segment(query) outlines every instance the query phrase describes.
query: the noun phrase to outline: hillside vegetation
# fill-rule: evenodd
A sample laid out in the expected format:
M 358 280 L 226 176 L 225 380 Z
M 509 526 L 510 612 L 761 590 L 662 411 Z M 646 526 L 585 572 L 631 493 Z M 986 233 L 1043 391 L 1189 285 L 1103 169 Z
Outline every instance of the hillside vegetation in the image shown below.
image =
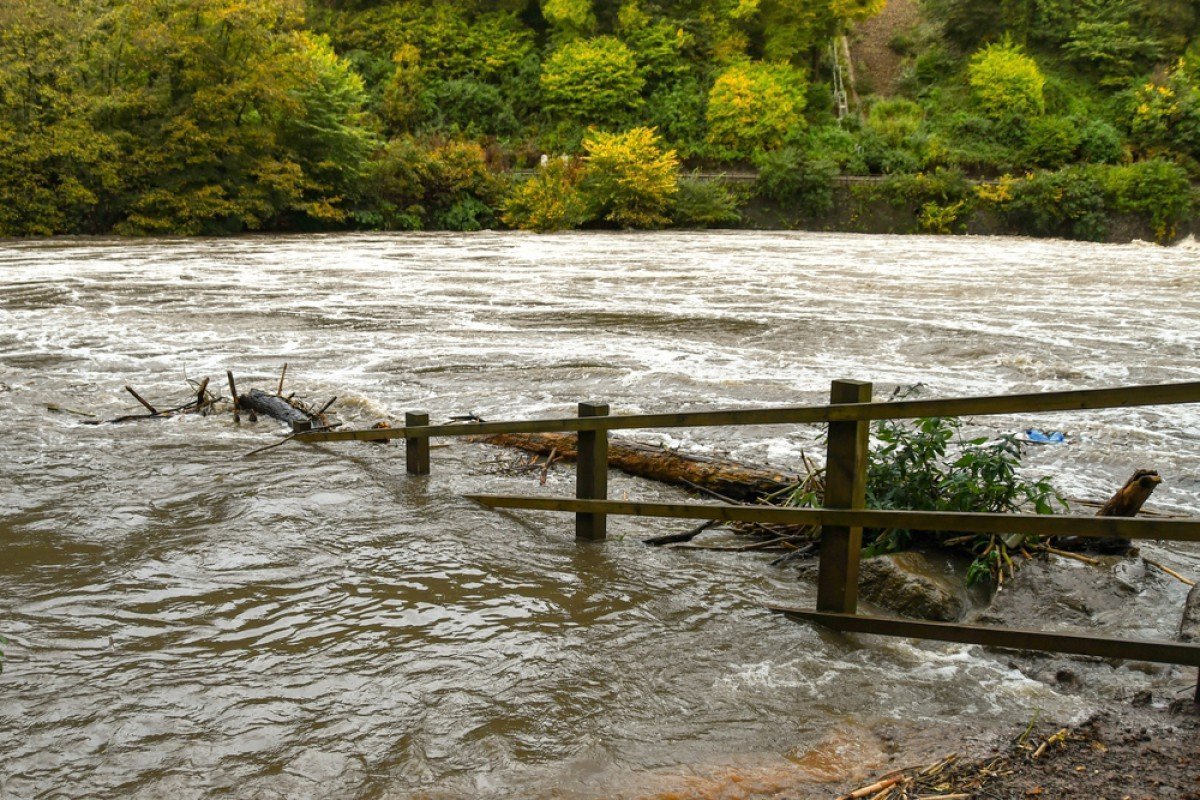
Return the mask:
M 709 226 L 737 224 L 746 203 L 771 203 L 783 224 L 805 224 L 830 214 L 837 175 L 888 177 L 854 189 L 856 201 L 910 208 L 915 230 L 954 233 L 982 214 L 1026 233 L 1101 239 L 1116 216 L 1137 217 L 1165 241 L 1193 214 L 1200 163 L 1200 45 L 1196 4 L 1178 0 L 923 0 L 915 22 L 888 32 L 887 47 L 900 57 L 898 74 L 885 80 L 846 63 L 857 27 L 883 10 L 886 0 L 310 0 L 26 0 L 0 5 L 0 236 L 68 233 L 217 234 L 251 230 L 434 229 Z M 758 171 L 754 185 L 736 185 L 691 174 Z M 846 85 L 846 106 L 837 103 L 837 86 Z

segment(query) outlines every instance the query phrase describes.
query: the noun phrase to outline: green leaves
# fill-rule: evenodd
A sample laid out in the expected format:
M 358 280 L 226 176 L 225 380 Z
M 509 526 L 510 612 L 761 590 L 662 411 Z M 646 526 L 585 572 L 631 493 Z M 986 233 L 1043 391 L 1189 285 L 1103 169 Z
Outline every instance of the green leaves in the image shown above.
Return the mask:
M 709 95 L 707 112 L 708 140 L 716 155 L 727 158 L 748 157 L 756 151 L 774 149 L 783 145 L 786 137 L 804 126 L 803 111 L 805 107 L 807 83 L 803 72 L 783 63 L 743 62 L 730 67 L 717 78 Z
M 1054 513 L 1056 508 L 1066 509 L 1066 503 L 1047 476 L 1032 481 L 1021 476 L 1022 445 L 1013 434 L 993 440 L 983 437 L 966 440 L 961 438 L 962 422 L 956 418 L 924 418 L 913 421 L 879 421 L 874 431 L 877 442 L 868 455 L 867 504 L 873 508 L 975 513 L 1015 513 L 1029 508 L 1040 514 Z M 973 537 L 971 547 L 981 553 L 967 574 L 971 583 L 1007 565 L 1007 547 L 992 536 Z M 900 550 L 912 543 L 909 531 L 891 530 L 876 533 L 865 554 L 872 555 Z M 939 534 L 933 541 L 957 537 L 953 534 Z
M 635 56 L 625 44 L 610 35 L 592 39 L 572 41 L 555 51 L 544 63 L 540 81 L 547 109 L 556 114 L 590 124 L 621 123 L 639 104 L 644 81 Z
M 1045 78 L 1035 61 L 1009 39 L 983 48 L 972 57 L 969 66 L 969 82 L 976 101 L 985 115 L 994 121 L 1022 120 L 1041 115 L 1046 108 L 1043 93 Z

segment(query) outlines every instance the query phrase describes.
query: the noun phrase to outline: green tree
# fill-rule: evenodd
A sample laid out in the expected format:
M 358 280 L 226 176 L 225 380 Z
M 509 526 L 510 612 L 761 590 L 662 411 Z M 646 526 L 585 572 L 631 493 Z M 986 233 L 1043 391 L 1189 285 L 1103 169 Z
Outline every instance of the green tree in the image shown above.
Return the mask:
M 345 218 L 344 202 L 356 183 L 374 141 L 361 114 L 365 96 L 361 80 L 323 39 L 301 29 L 304 17 L 298 0 L 262 0 L 253 4 L 229 0 L 125 0 L 111 14 L 105 43 L 94 69 L 106 78 L 109 101 L 98 117 L 124 149 L 128 215 L 117 230 L 129 233 L 218 233 L 258 228 L 290 219 L 299 224 L 339 222 Z
M 728 157 L 747 157 L 757 150 L 778 148 L 791 132 L 802 127 L 807 85 L 803 73 L 787 64 L 777 63 L 746 62 L 732 66 L 717 78 L 709 94 L 707 112 L 708 140 L 717 154 Z
M 671 203 L 678 190 L 678 159 L 674 150 L 663 150 L 658 134 L 652 129 L 641 127 L 622 133 L 591 132 L 584 141 L 586 170 L 582 188 L 595 210 L 595 216 L 624 227 L 635 228 L 651 228 L 664 226 L 670 222 Z
M 589 218 L 588 203 L 580 188 L 583 177 L 582 163 L 573 159 L 551 159 L 539 168 L 533 177 L 514 186 L 504 203 L 503 220 L 507 225 L 524 230 L 543 232 L 574 229 L 584 224 Z
M 96 99 L 87 92 L 79 65 L 81 50 L 97 15 L 91 3 L 68 3 L 55 0 L 29 0 L 0 6 L 0 236 L 42 235 L 101 230 L 104 224 L 100 211 L 120 183 L 113 142 L 90 123 Z
M 597 26 L 597 20 L 592 7 L 592 0 L 541 0 L 541 8 L 544 18 L 558 30 L 571 36 L 585 36 L 594 32 Z
M 592 39 L 569 42 L 551 54 L 543 66 L 541 85 L 547 107 L 551 112 L 589 124 L 620 124 L 640 103 L 640 93 L 644 84 L 635 56 L 627 46 L 614 37 L 603 36 Z
M 1008 40 L 984 47 L 972 56 L 968 70 L 969 81 L 974 98 L 985 115 L 993 120 L 1027 119 L 1041 115 L 1045 109 L 1044 90 L 1045 78 L 1035 61 L 1018 46 Z
M 1075 62 L 1094 67 L 1103 77 L 1104 85 L 1118 85 L 1131 75 L 1150 66 L 1159 54 L 1159 43 L 1141 30 L 1136 21 L 1137 5 L 1131 0 L 1087 0 L 1082 5 L 1081 13 L 1063 45 L 1063 52 Z

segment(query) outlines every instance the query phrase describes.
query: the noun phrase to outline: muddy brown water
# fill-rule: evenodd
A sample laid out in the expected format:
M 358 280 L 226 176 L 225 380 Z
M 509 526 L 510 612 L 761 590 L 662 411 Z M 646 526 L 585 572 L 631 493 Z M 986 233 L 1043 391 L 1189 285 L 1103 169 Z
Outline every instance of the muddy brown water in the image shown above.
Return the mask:
M 0 242 L 0 633 L 8 639 L 0 682 L 0 797 L 592 797 L 745 794 L 747 786 L 842 777 L 881 761 L 878 726 L 963 724 L 980 731 L 1005 729 L 1037 712 L 1066 720 L 1140 687 L 1175 693 L 1195 678 L 1178 670 L 1092 664 L 1083 688 L 1068 692 L 1029 677 L 1012 659 L 969 647 L 834 635 L 770 616 L 763 602 L 812 603 L 814 588 L 767 564 L 770 556 L 649 550 L 638 540 L 681 523 L 612 519 L 606 545 L 576 546 L 569 517 L 490 513 L 461 498 L 472 491 L 569 493 L 574 473 L 504 475 L 507 453 L 463 441 L 435 451 L 431 478 L 405 477 L 401 447 L 291 445 L 241 460 L 238 456 L 280 436 L 270 422 L 235 427 L 227 415 L 93 428 L 48 403 L 109 417 L 135 410 L 122 384 L 165 403 L 184 394 L 184 379 L 236 370 L 243 386 L 272 387 L 285 360 L 291 390 L 318 401 L 338 394 L 342 421 L 356 426 L 426 408 L 436 421 L 471 411 L 489 419 L 570 414 L 578 400 L 605 400 L 618 412 L 821 402 L 832 378 L 872 379 L 878 396 L 921 381 L 929 397 L 1195 380 L 1200 369 L 1200 269 L 1194 242 L 1166 248 L 1019 240 L 761 233 L 352 235 L 205 240 Z M 1137 466 L 1158 467 L 1166 480 L 1153 501 L 1160 511 L 1196 512 L 1200 490 L 1200 408 L 1192 406 L 975 420 L 990 435 L 1038 427 L 1068 431 L 1072 444 L 1031 450 L 1030 474 L 1053 473 L 1071 496 L 1103 498 Z M 638 432 L 640 440 L 788 466 L 822 449 L 817 427 Z M 1185 590 L 1168 578 L 1146 577 L 1164 600 L 1149 611 L 1096 623 L 1122 635 L 1170 636 Z M 1147 544 L 1146 552 L 1186 574 L 1200 575 L 1196 548 Z M 673 491 L 614 475 L 613 497 L 678 498 Z

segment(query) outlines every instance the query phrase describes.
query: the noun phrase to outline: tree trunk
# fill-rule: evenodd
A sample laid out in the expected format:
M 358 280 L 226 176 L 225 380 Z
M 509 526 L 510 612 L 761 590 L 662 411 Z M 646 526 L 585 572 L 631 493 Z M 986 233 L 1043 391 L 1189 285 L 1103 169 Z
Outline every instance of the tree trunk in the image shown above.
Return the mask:
M 724 460 L 687 455 L 651 446 L 614 439 L 609 442 L 609 466 L 631 475 L 689 488 L 699 487 L 732 500 L 751 502 L 801 480 L 795 474 Z M 554 450 L 561 459 L 574 460 L 577 454 L 576 434 L 499 434 L 485 437 L 481 440 L 492 445 L 516 448 L 547 457 Z
M 240 395 L 238 399 L 238 407 L 243 409 L 252 410 L 258 414 L 269 416 L 286 423 L 301 422 L 310 422 L 310 417 L 303 412 L 289 404 L 285 399 L 253 388 L 251 391 Z
M 1162 480 L 1157 471 L 1141 469 L 1136 471 L 1118 491 L 1101 507 L 1095 516 L 1124 517 L 1134 517 Z M 1122 538 L 1061 537 L 1052 541 L 1053 546 L 1072 551 L 1083 551 L 1108 554 L 1126 554 L 1133 548 L 1130 540 Z

